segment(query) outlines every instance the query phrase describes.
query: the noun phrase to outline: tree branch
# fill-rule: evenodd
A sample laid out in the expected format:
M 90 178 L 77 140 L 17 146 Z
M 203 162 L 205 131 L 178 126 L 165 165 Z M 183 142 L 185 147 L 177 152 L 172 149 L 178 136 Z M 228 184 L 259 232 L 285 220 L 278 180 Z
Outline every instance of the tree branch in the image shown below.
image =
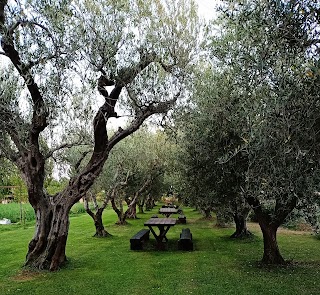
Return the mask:
M 27 69 L 31 69 L 32 67 L 41 63 L 43 63 L 49 60 L 59 57 L 59 55 L 57 54 L 53 54 L 46 57 L 40 58 L 39 59 L 34 61 L 30 61 L 26 66 Z
M 81 156 L 75 165 L 75 169 L 77 173 L 79 172 L 79 168 L 81 164 L 81 163 L 84 159 L 88 153 L 93 152 L 90 150 L 83 152 Z
M 39 133 L 45 129 L 47 125 L 48 110 L 46 109 L 44 101 L 40 92 L 38 86 L 35 82 L 28 68 L 22 62 L 19 54 L 16 50 L 12 41 L 7 37 L 1 39 L 1 45 L 3 50 L 10 59 L 15 68 L 17 69 L 20 75 L 24 80 L 31 95 L 33 103 L 33 108 L 32 127 L 30 130 L 30 137 L 31 141 L 34 145 L 38 145 L 38 137 Z
M 7 32 L 11 37 L 15 29 L 21 25 L 32 25 L 40 27 L 42 29 L 47 32 L 48 36 L 52 39 L 53 43 L 55 43 L 52 35 L 49 29 L 47 28 L 43 25 L 39 23 L 33 21 L 25 20 L 20 20 L 18 21 L 10 27 L 8 28 L 8 32 Z
M 17 160 L 19 156 L 19 154 L 14 151 L 9 145 L 9 144 L 4 143 L 3 145 L 0 141 L 0 158 L 3 157 L 7 159 L 13 161 L 11 162 L 16 163 Z
M 47 152 L 45 156 L 43 157 L 46 159 L 47 159 L 53 156 L 54 153 L 62 149 L 69 148 L 76 146 L 85 146 L 88 144 L 83 144 L 78 141 L 77 142 L 69 143 L 64 143 L 54 148 Z M 87 154 L 89 152 L 88 150 Z
M 139 129 L 139 128 L 146 119 L 150 116 L 157 113 L 164 113 L 168 111 L 170 107 L 172 107 L 180 95 L 180 90 L 174 97 L 174 98 L 168 101 L 162 102 L 158 102 L 160 103 L 150 105 L 141 110 L 141 113 L 132 121 L 130 126 L 129 127 L 125 129 L 119 128 L 117 132 L 110 138 L 108 145 L 108 149 L 111 150 L 115 144 L 116 144 L 121 140 L 134 132 Z
M 278 199 L 276 201 L 275 211 L 275 215 L 273 219 L 273 223 L 277 226 L 279 226 L 283 223 L 285 219 L 291 212 L 296 206 L 297 202 L 297 197 L 293 195 L 294 196 L 290 197 L 287 195 L 284 196 L 284 198 L 288 201 L 284 202 L 280 202 L 282 201 Z
M 7 4 L 7 0 L 0 0 L 0 33 L 4 32 L 3 31 L 4 25 L 5 20 L 4 9 Z
M 18 150 L 21 154 L 26 152 L 27 150 L 19 136 L 19 131 L 16 126 L 20 126 L 27 127 L 27 124 L 11 110 L 2 105 L 0 105 L 0 112 L 2 119 L 2 121 L 0 125 L 1 129 L 6 130 L 6 131 L 15 145 Z
M 156 54 L 154 52 L 150 53 L 140 54 L 140 61 L 134 66 L 121 69 L 115 79 L 116 79 L 118 85 L 125 86 L 133 81 L 137 75 L 149 65 L 153 62 L 156 61 Z
M 115 199 L 116 195 L 119 191 L 119 188 L 121 188 L 127 185 L 128 183 L 128 179 L 130 175 L 130 171 L 128 171 L 125 181 L 120 181 L 113 185 L 106 194 L 106 197 L 102 206 L 104 208 L 105 208 L 110 198 L 111 202 L 111 204 L 113 209 L 118 215 L 122 213 L 121 212 L 117 207 L 115 203 Z M 114 179 L 115 181 L 118 176 L 118 170 L 117 173 L 115 175 Z
M 128 214 L 131 210 L 133 206 L 137 203 L 137 200 L 139 196 L 140 195 L 149 187 L 153 180 L 153 178 L 149 176 L 146 180 L 142 186 L 139 190 L 135 192 L 134 196 L 130 203 L 129 205 L 128 203 L 128 207 L 124 215 L 125 219 L 126 218 Z

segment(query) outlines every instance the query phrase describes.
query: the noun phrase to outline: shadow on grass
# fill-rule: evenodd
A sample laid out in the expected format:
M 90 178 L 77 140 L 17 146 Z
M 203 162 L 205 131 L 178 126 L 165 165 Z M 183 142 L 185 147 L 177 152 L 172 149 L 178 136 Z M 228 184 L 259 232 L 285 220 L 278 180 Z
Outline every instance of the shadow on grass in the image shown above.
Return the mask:
M 224 235 L 219 237 L 223 242 L 240 243 L 240 244 L 247 243 L 254 243 L 261 242 L 262 239 L 259 237 L 255 235 L 253 235 L 245 237 L 235 238 L 231 237 L 231 235 Z

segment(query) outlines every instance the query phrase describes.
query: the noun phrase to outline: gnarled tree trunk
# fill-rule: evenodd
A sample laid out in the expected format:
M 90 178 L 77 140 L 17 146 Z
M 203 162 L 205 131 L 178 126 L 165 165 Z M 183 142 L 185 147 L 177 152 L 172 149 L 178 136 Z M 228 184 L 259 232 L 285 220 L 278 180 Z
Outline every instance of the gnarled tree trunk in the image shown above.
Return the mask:
M 63 204 L 51 205 L 46 204 L 39 207 L 36 211 L 36 231 L 32 239 L 29 244 L 25 265 L 34 267 L 40 269 L 57 270 L 66 260 L 65 251 L 69 226 L 69 209 Z
M 126 216 L 126 218 L 133 219 L 137 219 L 137 214 L 136 205 L 137 205 L 135 201 L 133 201 L 127 205 L 129 206 L 125 214 Z
M 107 232 L 103 224 L 102 217 L 102 215 L 104 211 L 104 209 L 100 208 L 95 212 L 97 213 L 94 213 L 90 210 L 91 211 L 87 210 L 86 211 L 92 218 L 94 222 L 96 233 L 95 231 L 94 237 L 106 237 L 113 236 L 108 232 Z
M 285 219 L 296 206 L 297 198 L 294 196 L 290 197 L 286 195 L 282 200 L 278 199 L 277 200 L 272 214 L 268 212 L 263 210 L 259 200 L 253 197 L 248 197 L 247 200 L 252 207 L 255 213 L 259 223 L 261 230 L 263 234 L 264 246 L 264 251 L 263 256 L 261 262 L 264 264 L 277 265 L 281 265 L 286 263 L 281 254 L 278 246 L 277 237 L 277 231 L 280 226 L 284 221 Z M 288 200 L 284 205 L 283 200 Z
M 87 197 L 83 198 L 84 200 L 84 205 L 85 209 L 89 216 L 93 219 L 96 231 L 94 235 L 94 237 L 107 237 L 112 236 L 111 234 L 106 231 L 104 226 L 103 224 L 102 215 L 107 205 L 109 199 L 107 193 L 107 195 L 103 203 L 100 208 L 97 202 L 95 195 L 91 195 L 91 199 L 92 199 L 94 205 L 95 213 L 90 209 Z
M 250 210 L 246 210 L 242 212 L 236 212 L 233 216 L 236 227 L 236 231 L 231 236 L 231 238 L 244 238 L 252 236 L 252 234 L 247 228 L 247 217 L 249 213 Z
M 263 223 L 259 223 L 263 234 L 264 247 L 264 251 L 262 260 L 261 262 L 265 264 L 273 264 L 277 265 L 285 264 L 285 261 L 280 253 L 280 252 L 277 241 L 277 237 L 276 235 L 278 227 L 274 225 L 266 224 L 262 222 Z
M 139 203 L 138 201 L 138 210 L 139 214 L 144 214 L 144 207 L 145 203 L 145 199 L 143 196 L 142 201 L 141 199 Z
M 118 222 L 117 220 L 116 224 L 121 225 L 125 225 L 127 224 L 126 220 L 126 216 L 124 212 L 123 211 L 122 200 L 120 200 L 120 209 L 118 209 L 114 198 L 111 198 L 111 204 L 113 209 L 116 213 L 118 217 Z

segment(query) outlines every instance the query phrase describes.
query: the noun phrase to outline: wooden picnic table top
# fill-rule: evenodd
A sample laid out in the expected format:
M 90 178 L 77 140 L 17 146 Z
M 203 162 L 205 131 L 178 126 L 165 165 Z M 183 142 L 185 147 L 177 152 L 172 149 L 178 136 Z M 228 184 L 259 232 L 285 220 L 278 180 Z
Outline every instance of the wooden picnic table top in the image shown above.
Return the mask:
M 178 209 L 174 208 L 160 208 L 159 211 L 161 213 L 177 213 L 178 211 Z
M 152 226 L 167 225 L 171 225 L 171 226 L 176 224 L 176 219 L 174 218 L 152 218 L 143 224 L 146 226 Z

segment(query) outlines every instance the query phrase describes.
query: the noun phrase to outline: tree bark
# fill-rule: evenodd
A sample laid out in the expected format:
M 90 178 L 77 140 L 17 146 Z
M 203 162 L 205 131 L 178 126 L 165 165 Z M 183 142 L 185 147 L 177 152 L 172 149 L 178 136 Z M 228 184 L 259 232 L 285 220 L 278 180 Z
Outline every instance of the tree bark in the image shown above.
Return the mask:
M 145 203 L 145 199 L 142 195 L 142 199 L 141 199 L 139 203 L 138 201 L 138 210 L 139 214 L 144 214 L 144 207 Z
M 126 217 L 123 211 L 122 205 L 122 201 L 120 199 L 120 207 L 121 207 L 119 210 L 115 202 L 114 196 L 112 199 L 111 197 L 111 204 L 113 209 L 116 213 L 118 217 L 118 221 L 115 223 L 119 225 L 123 225 L 127 224 L 126 219 Z
M 106 237 L 113 236 L 108 232 L 107 232 L 103 224 L 102 217 L 103 211 L 104 213 L 104 208 L 99 208 L 96 213 L 93 213 L 90 209 L 86 209 L 86 211 L 92 218 L 94 222 L 96 233 L 95 231 L 94 237 Z
M 103 203 L 99 209 L 99 207 L 98 203 L 94 194 L 91 194 L 90 198 L 93 201 L 95 213 L 90 209 L 89 204 L 89 199 L 87 196 L 83 198 L 84 202 L 84 206 L 86 211 L 91 218 L 93 219 L 96 231 L 94 235 L 94 237 L 107 237 L 112 236 L 111 234 L 106 231 L 103 224 L 102 215 L 106 207 L 109 200 L 109 194 L 107 193 L 106 197 Z
M 280 252 L 277 241 L 277 237 L 276 235 L 278 227 L 260 223 L 260 226 L 263 234 L 264 246 L 264 250 L 263 257 L 261 262 L 264 264 L 271 265 L 281 265 L 285 264 L 285 261 L 280 253 Z
M 137 213 L 136 206 L 136 202 L 132 203 L 131 203 L 127 211 L 126 212 L 126 217 L 130 219 L 137 219 Z
M 45 203 L 36 210 L 36 230 L 33 238 L 29 244 L 25 265 L 33 267 L 41 270 L 46 269 L 53 271 L 57 270 L 62 265 L 66 262 L 66 258 L 65 251 L 69 226 L 69 213 L 70 209 L 62 204 L 58 204 L 54 206 Z
M 277 230 L 291 211 L 295 208 L 297 200 L 294 196 L 290 198 L 287 196 L 283 196 L 288 200 L 285 204 L 278 199 L 276 202 L 273 214 L 263 210 L 259 200 L 253 197 L 247 197 L 247 201 L 252 207 L 255 213 L 259 223 L 261 230 L 263 234 L 264 246 L 264 251 L 263 256 L 261 262 L 268 265 L 282 265 L 286 263 L 281 254 L 278 246 L 277 239 Z
M 236 212 L 233 216 L 236 227 L 236 231 L 231 236 L 231 238 L 244 238 L 252 236 L 252 234 L 247 228 L 247 217 L 249 213 L 250 210 L 246 210 L 243 212 Z

